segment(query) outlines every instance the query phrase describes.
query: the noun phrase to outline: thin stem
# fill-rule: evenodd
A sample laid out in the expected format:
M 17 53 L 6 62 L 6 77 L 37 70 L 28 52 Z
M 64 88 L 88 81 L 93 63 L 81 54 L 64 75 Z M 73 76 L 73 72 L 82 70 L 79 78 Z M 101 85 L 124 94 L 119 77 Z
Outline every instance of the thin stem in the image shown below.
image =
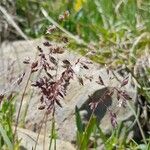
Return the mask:
M 137 122 L 137 123 L 139 127 L 139 129 L 141 133 L 144 143 L 147 145 L 146 137 L 145 136 L 140 123 L 138 118 L 134 109 L 128 101 L 127 103 L 129 107 L 133 113 Z
M 89 120 L 87 125 L 85 129 L 84 135 L 86 135 L 87 131 L 88 128 L 92 119 L 93 118 L 95 109 L 94 110 L 93 108 L 92 113 Z M 81 143 L 79 149 L 80 150 L 84 141 L 85 136 L 83 136 L 81 140 Z
M 44 133 L 43 146 L 43 150 L 45 150 L 45 143 L 46 133 L 47 123 L 48 115 L 46 115 L 45 124 Z
M 56 150 L 56 139 L 54 133 L 55 135 L 55 107 L 53 108 L 52 119 L 52 124 L 51 133 L 50 137 L 51 135 L 50 140 L 49 150 L 51 150 L 52 142 L 54 137 L 54 150 Z
M 23 116 L 22 123 L 22 127 L 24 127 L 25 123 L 25 119 L 27 115 L 27 113 L 31 99 L 33 98 L 34 93 L 34 89 L 32 89 L 29 100 L 26 105 L 25 108 L 25 110 Z M 37 79 L 40 75 L 41 74 L 41 70 L 40 70 L 35 78 Z M 36 53 L 36 55 L 37 55 L 37 54 Z
M 30 69 L 30 72 L 25 86 L 23 93 L 21 97 L 21 100 L 18 112 L 16 121 L 15 126 L 14 137 L 14 141 L 15 139 L 16 134 L 19 121 L 19 119 L 20 115 L 23 102 L 26 91 L 29 83 L 30 79 L 32 73 Z
M 21 29 L 16 23 L 13 18 L 13 16 L 12 18 L 10 14 L 8 14 L 8 12 L 4 7 L 0 6 L 0 10 L 3 14 L 4 15 L 6 20 L 7 20 L 7 22 L 11 24 L 22 37 L 26 40 L 28 40 L 29 39 Z
M 57 56 L 57 62 L 55 75 L 55 79 L 57 80 L 58 72 L 58 62 L 59 64 L 58 53 Z
M 38 133 L 38 136 L 37 136 L 35 145 L 34 150 L 36 150 L 37 145 L 40 133 L 41 133 L 41 131 L 45 118 L 47 115 L 47 113 L 45 113 L 41 123 L 40 129 Z
M 83 41 L 83 40 L 78 38 L 68 31 L 62 27 L 55 21 L 51 18 L 45 10 L 44 8 L 41 8 L 41 11 L 42 13 L 48 21 L 49 21 L 63 32 L 68 35 L 68 36 L 74 40 L 79 44 L 87 45 L 87 43 Z
M 54 138 L 54 150 L 56 150 L 56 138 Z

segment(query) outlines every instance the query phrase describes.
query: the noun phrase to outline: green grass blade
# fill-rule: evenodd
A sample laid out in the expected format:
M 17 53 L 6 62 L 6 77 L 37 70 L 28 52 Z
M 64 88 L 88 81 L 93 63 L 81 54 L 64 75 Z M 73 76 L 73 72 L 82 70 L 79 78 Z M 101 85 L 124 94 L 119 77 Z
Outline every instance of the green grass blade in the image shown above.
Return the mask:
M 75 40 L 78 44 L 82 44 L 87 45 L 83 40 L 78 38 L 78 37 L 75 36 L 71 33 L 62 27 L 55 21 L 51 18 L 45 10 L 44 8 L 41 8 L 41 11 L 45 18 L 54 25 L 58 28 L 63 32 L 69 36 L 67 37 L 69 37 Z
M 10 140 L 6 133 L 6 132 L 1 124 L 0 125 L 0 133 L 2 136 L 4 141 L 7 145 L 9 150 L 13 150 L 13 145 Z
M 89 144 L 91 134 L 93 133 L 96 126 L 96 118 L 92 116 L 90 117 L 93 117 L 89 120 L 86 130 L 85 128 L 85 132 L 82 138 L 80 149 L 84 150 L 88 149 L 88 142 Z
M 83 133 L 83 129 L 84 131 L 83 126 L 81 116 L 80 116 L 78 107 L 75 108 L 76 120 L 77 128 L 80 133 Z
M 99 133 L 100 137 L 102 140 L 104 144 L 105 144 L 105 143 L 107 140 L 107 138 L 100 127 L 97 125 L 97 126 Z

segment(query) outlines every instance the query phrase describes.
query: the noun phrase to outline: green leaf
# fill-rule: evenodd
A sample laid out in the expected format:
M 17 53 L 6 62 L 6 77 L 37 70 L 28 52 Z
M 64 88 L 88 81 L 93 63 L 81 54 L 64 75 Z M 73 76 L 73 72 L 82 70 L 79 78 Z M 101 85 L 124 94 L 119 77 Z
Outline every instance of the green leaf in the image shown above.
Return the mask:
M 86 135 L 89 140 L 91 134 L 92 133 L 94 128 L 96 124 L 96 117 L 92 117 L 92 118 L 89 122 L 88 127 L 86 131 Z
M 144 144 L 140 144 L 140 146 L 139 144 L 137 148 L 140 150 L 148 150 L 147 147 L 148 146 Z
M 106 148 L 107 150 L 111 150 L 115 148 L 114 147 L 117 143 L 118 139 L 116 135 L 116 131 L 115 129 L 109 138 L 106 142 Z
M 84 133 L 81 143 L 80 149 L 83 150 L 87 150 L 88 149 L 88 145 L 90 138 L 91 134 L 93 133 L 96 126 L 96 118 L 92 116 L 92 117 L 89 121 Z
M 78 107 L 76 106 L 75 110 L 76 118 L 76 122 L 77 128 L 79 132 L 79 133 L 83 133 L 84 130 L 83 127 L 81 116 L 80 116 Z
M 104 144 L 105 144 L 105 143 L 107 140 L 107 138 L 99 126 L 98 124 L 97 126 L 99 133 L 100 137 L 102 140 Z
M 1 124 L 0 125 L 0 133 L 2 136 L 4 141 L 7 145 L 9 150 L 13 150 L 13 145 L 10 140 L 6 133 L 6 132 Z

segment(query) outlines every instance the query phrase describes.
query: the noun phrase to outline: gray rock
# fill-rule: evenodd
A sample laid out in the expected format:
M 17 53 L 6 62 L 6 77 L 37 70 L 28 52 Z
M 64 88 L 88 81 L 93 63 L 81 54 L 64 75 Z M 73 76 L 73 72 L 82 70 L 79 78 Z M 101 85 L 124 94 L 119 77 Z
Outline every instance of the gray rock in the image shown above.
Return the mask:
M 93 76 L 93 80 L 89 81 L 88 79 L 84 79 L 84 86 L 79 84 L 76 75 L 71 82 L 68 88 L 67 94 L 65 98 L 61 103 L 62 103 L 63 108 L 57 108 L 55 117 L 56 121 L 56 128 L 60 139 L 70 141 L 75 141 L 76 132 L 75 115 L 74 116 L 75 110 L 75 105 L 82 111 L 87 112 L 87 114 L 84 114 L 85 121 L 88 121 L 90 114 L 91 116 L 91 111 L 89 107 L 90 100 L 89 95 L 94 99 L 97 100 L 100 98 L 107 89 L 114 87 L 120 84 L 116 79 L 110 81 L 109 79 L 112 74 L 108 75 L 106 69 L 100 68 L 98 64 L 90 64 L 88 70 L 84 69 L 74 68 L 76 72 L 77 76 L 84 77 L 85 74 L 89 76 Z M 22 66 L 22 61 L 27 57 L 34 59 L 36 56 L 36 52 L 37 52 L 36 48 L 39 44 L 39 46 L 43 47 L 42 42 L 45 40 L 40 39 L 33 41 L 22 41 L 10 43 L 6 45 L 2 45 L 1 49 L 3 50 L 3 58 L 16 61 L 15 66 L 17 70 L 16 73 L 23 69 L 27 70 L 23 64 Z M 25 117 L 25 128 L 29 129 L 33 131 L 38 132 L 39 130 L 39 126 L 43 118 L 44 112 L 37 109 L 39 105 L 39 96 L 34 88 L 29 88 L 27 93 L 31 94 L 26 96 L 24 100 L 22 112 L 23 118 Z M 98 107 L 95 112 L 101 127 L 105 131 L 111 130 L 112 126 L 111 126 L 109 113 L 108 108 L 113 110 L 118 111 L 118 122 L 128 118 L 133 115 L 129 108 L 121 109 L 117 107 L 118 101 L 116 97 L 107 97 L 98 105 Z M 68 59 L 71 63 L 75 63 L 80 57 L 83 61 L 87 59 L 76 54 L 72 52 L 66 51 L 62 54 L 58 54 L 54 56 L 59 60 L 58 76 L 62 73 L 62 67 L 61 60 Z M 133 88 L 129 83 L 126 87 L 127 91 L 129 91 L 131 96 L 133 99 L 131 103 L 134 104 L 136 97 L 136 88 Z M 51 127 L 51 117 L 49 117 L 47 121 L 47 135 L 49 135 Z M 105 84 L 105 86 L 100 85 L 96 83 L 97 82 L 99 74 Z M 121 80 L 123 79 L 115 71 L 115 75 Z M 45 133 L 43 127 L 41 133 Z M 32 80 L 33 80 L 37 77 L 33 77 Z M 18 104 L 20 103 L 18 98 Z M 17 108 L 18 110 L 18 105 Z
M 20 147 L 21 150 L 30 150 L 35 148 L 35 144 L 36 146 L 36 150 L 48 150 L 49 148 L 50 142 L 50 138 L 46 136 L 45 138 L 43 135 L 39 135 L 38 142 L 37 139 L 38 134 L 29 130 L 24 129 L 20 128 L 18 128 L 17 133 L 18 139 L 21 140 Z M 67 141 L 63 141 L 58 139 L 56 139 L 56 150 L 75 150 L 74 146 L 68 142 Z M 53 141 L 51 146 L 51 150 L 54 150 L 54 141 Z M 37 141 L 37 145 L 36 143 Z

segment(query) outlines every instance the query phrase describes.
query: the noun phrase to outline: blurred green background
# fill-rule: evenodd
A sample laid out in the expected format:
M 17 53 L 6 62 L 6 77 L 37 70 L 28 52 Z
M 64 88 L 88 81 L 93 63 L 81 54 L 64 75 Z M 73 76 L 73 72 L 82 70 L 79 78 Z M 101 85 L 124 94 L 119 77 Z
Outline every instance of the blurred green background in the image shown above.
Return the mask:
M 150 24 L 150 0 L 15 0 L 1 0 L 1 6 L 4 6 L 8 12 L 13 18 L 17 24 L 26 35 L 33 38 L 37 38 L 44 35 L 47 28 L 51 23 L 47 19 L 43 14 L 42 9 L 57 23 L 68 31 L 74 35 L 79 37 L 88 44 L 93 42 L 96 46 L 96 48 L 101 55 L 97 56 L 100 60 L 98 62 L 103 64 L 106 63 L 105 57 L 110 59 L 113 57 L 114 66 L 115 65 L 121 64 L 127 61 L 126 57 L 137 55 L 136 56 L 142 55 L 141 54 L 149 44 L 150 40 L 149 36 Z M 59 15 L 63 14 L 67 9 L 70 14 L 69 18 L 65 19 L 63 22 L 59 21 Z M 5 33 L 4 37 L 11 39 L 9 33 L 7 37 Z M 16 32 L 11 29 L 10 33 L 16 34 Z M 77 49 L 77 47 L 71 45 L 71 48 Z M 81 53 L 85 54 L 84 49 Z M 107 62 L 112 62 L 111 60 L 109 61 Z

